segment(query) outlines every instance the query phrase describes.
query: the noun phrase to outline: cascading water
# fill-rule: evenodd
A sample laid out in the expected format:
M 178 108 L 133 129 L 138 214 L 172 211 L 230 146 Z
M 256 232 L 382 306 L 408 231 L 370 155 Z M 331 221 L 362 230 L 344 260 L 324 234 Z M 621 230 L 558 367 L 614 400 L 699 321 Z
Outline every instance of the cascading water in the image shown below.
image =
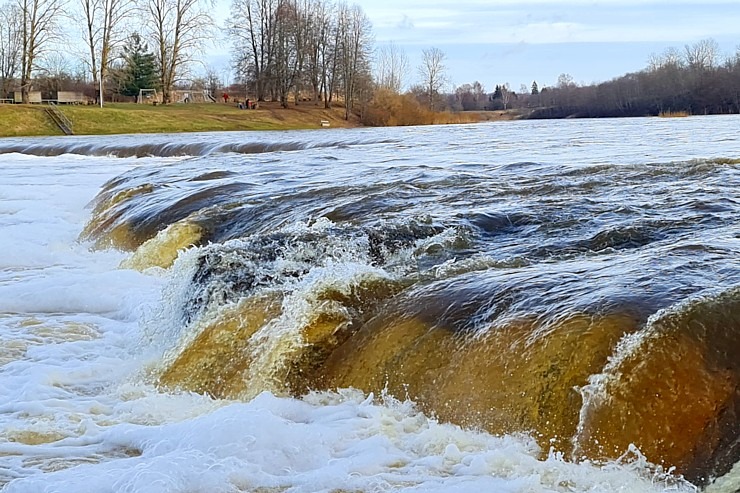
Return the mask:
M 197 135 L 172 137 L 117 137 L 103 146 L 86 139 L 0 142 L 0 160 L 8 180 L 0 192 L 0 219 L 9 230 L 0 282 L 1 374 L 8 396 L 1 412 L 0 479 L 10 491 L 296 491 L 372 490 L 623 491 L 693 490 L 687 481 L 719 491 L 733 491 L 733 465 L 740 459 L 736 352 L 740 345 L 740 225 L 740 145 L 734 135 L 736 118 L 516 123 L 440 128 L 364 130 L 323 133 Z M 81 205 L 97 193 L 87 213 Z

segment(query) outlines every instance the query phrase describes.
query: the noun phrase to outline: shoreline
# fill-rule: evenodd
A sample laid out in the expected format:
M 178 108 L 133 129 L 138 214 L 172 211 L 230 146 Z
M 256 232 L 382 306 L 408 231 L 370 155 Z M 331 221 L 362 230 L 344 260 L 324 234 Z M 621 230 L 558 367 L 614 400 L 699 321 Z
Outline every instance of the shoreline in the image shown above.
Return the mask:
M 220 103 L 178 104 L 154 106 L 131 103 L 108 103 L 102 109 L 97 106 L 61 106 L 57 107 L 72 124 L 73 135 L 102 135 L 147 134 L 230 131 L 261 131 L 302 130 L 326 128 L 372 128 L 361 123 L 358 118 L 344 119 L 344 108 L 338 105 L 329 109 L 309 104 L 304 104 L 282 108 L 278 102 L 261 103 L 260 109 L 249 110 L 239 109 L 236 105 Z M 46 113 L 47 106 L 39 104 L 17 105 L 0 105 L 0 138 L 19 137 L 64 136 L 62 130 L 55 125 Z M 433 125 L 491 122 L 518 119 L 521 115 L 513 112 L 496 111 L 483 111 L 460 113 L 439 113 Z

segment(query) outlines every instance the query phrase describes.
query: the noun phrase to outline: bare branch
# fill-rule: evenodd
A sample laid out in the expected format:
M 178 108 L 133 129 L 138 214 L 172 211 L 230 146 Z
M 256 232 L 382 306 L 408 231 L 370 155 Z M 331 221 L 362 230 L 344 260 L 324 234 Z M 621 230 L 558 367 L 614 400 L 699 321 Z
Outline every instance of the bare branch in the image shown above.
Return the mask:
M 439 92 L 446 82 L 446 69 L 444 62 L 446 55 L 439 49 L 435 47 L 423 50 L 421 64 L 418 68 L 418 72 L 422 79 L 422 83 L 426 90 L 430 111 L 435 111 L 435 99 L 437 99 Z

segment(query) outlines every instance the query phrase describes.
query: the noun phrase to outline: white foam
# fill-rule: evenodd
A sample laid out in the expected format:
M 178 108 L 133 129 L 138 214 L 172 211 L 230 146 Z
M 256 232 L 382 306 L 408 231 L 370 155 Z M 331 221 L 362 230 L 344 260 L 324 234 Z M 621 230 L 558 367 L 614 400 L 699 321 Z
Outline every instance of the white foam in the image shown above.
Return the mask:
M 555 455 L 539 461 L 537 445 L 530 438 L 513 436 L 497 437 L 438 423 L 416 412 L 410 403 L 374 400 L 354 391 L 341 394 L 316 393 L 301 401 L 264 393 L 247 403 L 230 403 L 220 407 L 200 405 L 201 415 L 181 420 L 182 412 L 167 416 L 167 422 L 159 425 L 122 423 L 103 429 L 90 427 L 84 440 L 76 439 L 40 447 L 40 453 L 63 456 L 82 444 L 100 453 L 106 450 L 140 450 L 139 456 L 76 467 L 45 475 L 35 475 L 11 483 L 7 492 L 96 492 L 248 491 L 258 488 L 279 488 L 291 491 L 375 490 L 410 491 L 493 491 L 526 492 L 573 491 L 691 491 L 676 485 L 661 484 L 659 478 L 641 477 L 627 465 L 604 467 L 567 463 Z M 162 405 L 168 400 L 179 402 L 182 407 L 167 406 L 169 410 L 187 408 L 194 402 L 192 396 L 148 396 L 145 406 Z
M 736 463 L 730 472 L 729 472 L 706 487 L 705 492 L 708 493 L 735 493 L 740 491 L 740 463 Z

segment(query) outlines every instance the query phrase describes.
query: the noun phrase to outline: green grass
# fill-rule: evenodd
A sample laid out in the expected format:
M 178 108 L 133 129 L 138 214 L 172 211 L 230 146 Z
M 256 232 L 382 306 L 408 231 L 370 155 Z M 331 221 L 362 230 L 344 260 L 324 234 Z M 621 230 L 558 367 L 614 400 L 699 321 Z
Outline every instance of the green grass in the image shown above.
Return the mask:
M 338 108 L 328 110 L 311 105 L 301 105 L 284 109 L 273 103 L 263 104 L 260 110 L 239 110 L 236 106 L 223 104 L 199 104 L 143 105 L 127 103 L 108 103 L 102 109 L 96 106 L 60 106 L 59 108 L 72 123 L 74 133 L 79 135 L 141 133 L 163 133 L 250 130 L 281 130 L 319 128 L 321 119 L 330 121 L 332 127 L 355 126 L 352 122 L 342 120 L 343 110 Z M 0 105 L 0 136 L 18 136 L 61 135 L 61 131 L 52 124 L 41 105 Z
M 43 107 L 26 105 L 16 105 L 4 104 L 0 106 L 0 136 L 30 136 L 55 135 L 63 133 L 52 122 L 46 114 Z

